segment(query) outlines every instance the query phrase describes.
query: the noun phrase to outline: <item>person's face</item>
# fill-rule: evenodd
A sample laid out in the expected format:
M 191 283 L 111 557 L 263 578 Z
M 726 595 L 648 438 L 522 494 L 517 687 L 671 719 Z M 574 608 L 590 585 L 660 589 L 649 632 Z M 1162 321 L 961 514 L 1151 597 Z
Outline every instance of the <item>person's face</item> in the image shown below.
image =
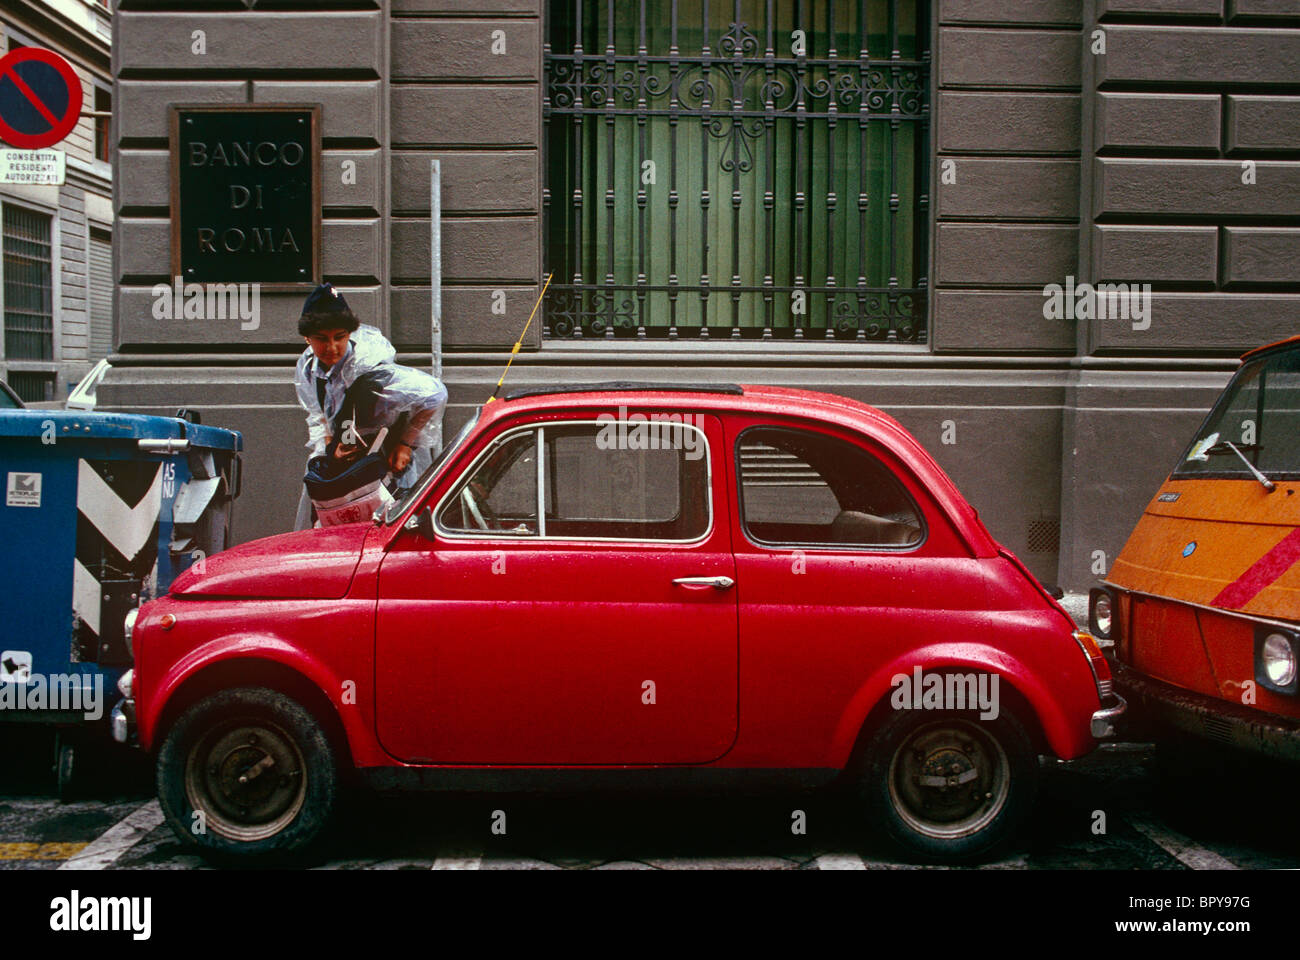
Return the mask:
M 318 331 L 304 337 L 319 362 L 326 367 L 331 367 L 344 357 L 348 346 L 350 334 L 346 329 L 335 329 Z

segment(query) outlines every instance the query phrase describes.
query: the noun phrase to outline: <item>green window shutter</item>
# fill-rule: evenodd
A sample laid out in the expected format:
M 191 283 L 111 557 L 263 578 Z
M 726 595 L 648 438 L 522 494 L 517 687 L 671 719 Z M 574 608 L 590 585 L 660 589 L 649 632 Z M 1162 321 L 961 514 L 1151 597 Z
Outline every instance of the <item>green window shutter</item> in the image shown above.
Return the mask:
M 547 151 L 546 231 L 548 270 L 554 270 L 545 331 L 550 337 L 786 338 L 922 342 L 925 338 L 928 87 L 928 27 L 913 0 L 793 3 L 642 0 L 635 4 L 577 0 L 552 6 L 549 22 L 546 95 Z M 792 33 L 802 29 L 806 46 L 797 56 Z

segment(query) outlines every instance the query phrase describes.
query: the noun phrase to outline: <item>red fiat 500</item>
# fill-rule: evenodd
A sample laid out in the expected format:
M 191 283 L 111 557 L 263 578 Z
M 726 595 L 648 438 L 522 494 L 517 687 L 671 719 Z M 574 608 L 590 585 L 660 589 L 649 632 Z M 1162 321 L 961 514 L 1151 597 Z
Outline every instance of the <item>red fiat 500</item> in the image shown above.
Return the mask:
M 144 606 L 133 621 L 134 668 L 117 715 L 117 733 L 156 753 L 161 806 L 182 842 L 216 853 L 283 854 L 308 845 L 331 819 L 342 774 L 355 772 L 378 788 L 513 789 L 634 780 L 647 785 L 848 782 L 864 817 L 920 856 L 957 859 L 982 855 L 1010 833 L 1032 803 L 1038 754 L 1074 759 L 1092 749 L 1121 711 L 1103 655 L 1011 553 L 997 544 L 944 473 L 899 423 L 865 404 L 827 395 L 766 387 L 603 384 L 560 391 L 519 391 L 484 407 L 447 447 L 416 489 L 373 521 L 273 537 L 228 550 L 176 580 L 169 595 Z

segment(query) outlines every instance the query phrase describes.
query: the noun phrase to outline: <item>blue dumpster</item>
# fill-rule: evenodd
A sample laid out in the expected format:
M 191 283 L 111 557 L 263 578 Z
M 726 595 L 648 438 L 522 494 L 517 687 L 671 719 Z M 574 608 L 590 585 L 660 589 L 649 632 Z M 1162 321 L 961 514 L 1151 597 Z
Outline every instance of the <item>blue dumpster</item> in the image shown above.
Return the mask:
M 241 434 L 184 418 L 73 410 L 0 410 L 0 475 L 5 485 L 5 503 L 0 515 L 0 567 L 9 599 L 0 636 L 0 719 L 79 726 L 108 722 L 109 706 L 119 698 L 114 689 L 131 660 L 125 625 L 127 614 L 147 600 L 164 593 L 178 573 L 228 546 L 232 503 L 239 493 Z M 61 788 L 71 756 L 61 751 L 58 761 Z

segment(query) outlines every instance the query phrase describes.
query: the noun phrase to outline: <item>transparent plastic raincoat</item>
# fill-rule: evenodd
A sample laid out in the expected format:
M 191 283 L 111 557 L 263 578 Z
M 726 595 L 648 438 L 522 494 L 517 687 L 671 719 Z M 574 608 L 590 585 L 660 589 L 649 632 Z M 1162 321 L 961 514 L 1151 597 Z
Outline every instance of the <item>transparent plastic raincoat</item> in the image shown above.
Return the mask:
M 295 387 L 300 404 L 307 413 L 308 459 L 325 454 L 329 438 L 370 442 L 381 428 L 400 424 L 400 441 L 413 449 L 410 463 L 404 471 L 391 477 L 386 485 L 395 494 L 413 485 L 431 461 L 436 426 L 448 395 L 442 383 L 425 372 L 395 364 L 395 349 L 377 328 L 364 324 L 352 333 L 345 357 L 326 371 L 321 371 L 309 346 L 298 359 L 295 371 Z M 350 387 L 364 377 L 368 388 L 365 402 L 343 410 Z M 303 529 L 310 525 L 310 504 L 304 491 L 294 529 Z M 317 380 L 324 380 L 324 405 L 319 400 Z M 355 437 L 346 436 L 354 430 Z

